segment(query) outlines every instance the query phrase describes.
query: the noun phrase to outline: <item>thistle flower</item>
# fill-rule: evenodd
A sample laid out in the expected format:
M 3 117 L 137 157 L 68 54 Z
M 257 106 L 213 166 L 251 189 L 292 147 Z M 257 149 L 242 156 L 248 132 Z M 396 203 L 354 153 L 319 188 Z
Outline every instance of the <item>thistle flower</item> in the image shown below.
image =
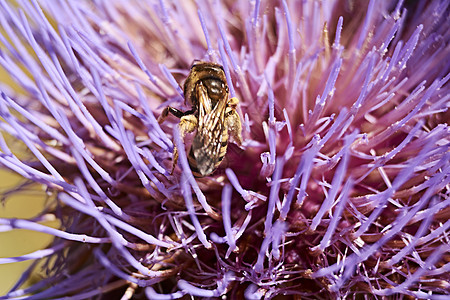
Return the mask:
M 39 215 L 31 219 L 0 219 L 1 232 L 21 228 L 55 235 L 49 247 L 23 256 L 0 258 L 1 263 L 28 260 L 42 261 L 46 276 L 31 286 L 23 285 L 37 266 L 36 262 L 2 299 L 49 299 L 70 296 L 76 299 L 104 297 L 175 299 L 189 295 L 201 298 L 268 299 L 285 294 L 304 299 L 401 295 L 422 298 L 441 298 L 449 293 L 449 181 L 450 165 L 448 116 L 449 96 L 449 37 L 448 0 L 419 1 L 415 4 L 392 1 L 371 1 L 367 4 L 342 1 L 200 1 L 194 2 L 170 1 L 18 1 L 18 8 L 0 0 L 1 43 L 0 64 L 21 89 L 1 84 L 0 165 L 23 176 L 26 180 L 45 186 L 52 201 Z M 181 86 L 195 58 L 222 64 L 225 71 L 231 96 L 239 98 L 244 141 L 242 148 L 230 143 L 226 157 L 216 172 L 204 178 L 194 178 L 187 162 L 184 142 L 178 134 L 176 117 L 161 125 L 155 119 L 167 105 L 187 110 Z M 178 167 L 170 174 L 174 144 L 180 152 Z M 49 217 L 61 220 L 59 229 L 40 224 Z M 22 143 L 28 150 L 24 155 L 16 150 Z

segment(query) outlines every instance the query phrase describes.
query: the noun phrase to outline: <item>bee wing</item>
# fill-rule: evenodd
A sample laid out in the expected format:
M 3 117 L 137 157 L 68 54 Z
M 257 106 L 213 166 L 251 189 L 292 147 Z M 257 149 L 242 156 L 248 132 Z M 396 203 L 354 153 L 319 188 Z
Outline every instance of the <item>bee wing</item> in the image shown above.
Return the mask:
M 204 92 L 199 92 L 199 125 L 197 130 L 197 134 L 194 139 L 192 145 L 192 151 L 197 162 L 197 168 L 202 175 L 206 175 L 210 173 L 214 170 L 216 165 L 219 160 L 219 156 L 222 145 L 222 138 L 224 127 L 224 121 L 226 105 L 226 99 L 223 99 L 217 103 L 215 107 L 211 109 L 211 102 L 205 90 Z
M 199 131 L 200 131 L 202 127 L 203 129 L 205 116 L 211 113 L 211 101 L 208 96 L 206 88 L 201 85 L 199 85 L 197 89 L 197 96 L 199 103 L 198 112 L 199 110 L 199 118 L 198 116 L 199 122 L 198 127 Z

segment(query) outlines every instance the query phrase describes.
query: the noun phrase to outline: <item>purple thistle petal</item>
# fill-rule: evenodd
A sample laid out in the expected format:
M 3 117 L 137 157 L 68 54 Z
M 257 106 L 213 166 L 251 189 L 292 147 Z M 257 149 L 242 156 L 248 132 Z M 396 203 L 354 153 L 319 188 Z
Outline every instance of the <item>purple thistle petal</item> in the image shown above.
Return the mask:
M 248 86 L 243 74 L 242 69 L 238 64 L 231 49 L 230 45 L 226 36 L 225 30 L 220 22 L 217 24 L 219 31 L 220 35 L 222 39 L 223 45 L 227 54 L 227 55 L 230 59 L 231 64 L 234 71 L 237 76 L 237 84 L 239 84 L 243 90 L 244 95 L 242 96 L 247 97 L 251 97 L 251 93 Z M 224 57 L 221 52 L 222 60 L 224 60 Z
M 360 49 L 367 38 L 367 33 L 369 29 L 370 24 L 372 21 L 372 16 L 374 12 L 375 0 L 371 0 L 368 5 L 367 13 L 360 33 L 358 41 L 356 46 L 358 50 Z
M 147 287 L 145 291 L 148 299 L 161 300 L 165 300 L 178 299 L 182 297 L 186 294 L 184 291 L 179 291 L 169 294 L 160 294 L 156 292 L 153 288 L 149 287 Z
M 226 169 L 225 172 L 231 184 L 247 203 L 245 207 L 246 207 L 246 210 L 249 210 L 251 206 L 256 205 L 254 204 L 262 201 L 266 201 L 267 197 L 261 194 L 257 193 L 253 191 L 248 191 L 244 189 L 243 189 L 238 180 L 238 179 L 234 173 L 231 169 Z
M 420 268 L 407 278 L 403 283 L 396 286 L 392 288 L 379 290 L 373 289 L 373 292 L 377 295 L 392 295 L 398 293 L 404 292 L 411 285 L 416 281 L 419 281 L 421 276 L 429 269 L 433 267 L 436 262 L 440 259 L 443 254 L 450 251 L 450 245 L 441 245 L 434 251 L 432 255 L 429 256 L 425 263 L 425 265 Z
M 143 93 L 141 86 L 137 86 L 137 90 L 139 98 L 140 103 L 145 113 L 145 116 L 140 115 L 140 117 L 144 117 L 148 120 L 149 126 L 149 130 L 152 134 L 156 135 L 157 139 L 154 139 L 155 143 L 156 143 L 161 147 L 166 150 L 167 150 L 172 146 L 172 142 L 169 140 L 160 127 L 155 117 L 154 116 L 152 111 L 148 105 Z
M 338 49 L 340 47 L 340 43 L 341 35 L 343 24 L 343 18 L 341 15 L 338 20 L 337 26 L 336 29 L 335 38 L 334 42 L 333 47 L 334 48 Z
M 230 185 L 225 185 L 222 191 L 222 213 L 223 223 L 229 248 L 226 254 L 225 253 L 225 258 L 228 258 L 231 253 L 237 249 L 235 237 L 232 229 L 231 220 L 231 197 L 232 189 Z
M 196 287 L 184 280 L 179 280 L 178 282 L 178 286 L 182 291 L 187 293 L 191 295 L 191 296 L 208 297 L 218 297 L 224 293 L 224 292 L 227 288 L 232 278 L 232 273 L 226 273 L 221 280 L 217 281 L 217 288 L 213 290 L 208 290 Z
M 102 200 L 103 201 L 108 205 L 115 214 L 124 218 L 125 219 L 130 218 L 125 214 L 124 214 L 120 207 L 119 207 L 113 202 L 109 199 L 101 188 L 92 176 L 83 160 L 81 156 L 78 152 L 73 149 L 72 148 L 72 152 L 73 156 L 77 163 L 77 165 L 90 187 L 99 195 Z
M 435 191 L 434 189 L 428 189 L 416 205 L 413 208 L 406 212 L 405 216 L 400 215 L 398 219 L 394 223 L 391 229 L 384 234 L 378 241 L 371 245 L 364 248 L 357 256 L 353 255 L 347 259 L 351 262 L 346 264 L 347 268 L 345 270 L 344 275 L 340 279 L 336 285 L 332 287 L 334 290 L 339 289 L 340 286 L 351 276 L 359 262 L 366 260 L 369 256 L 374 254 L 378 249 L 395 235 L 405 226 L 409 219 L 413 216 L 425 205 L 429 198 Z M 442 180 L 444 177 L 445 173 L 439 173 L 429 180 L 442 184 Z M 322 276 L 324 275 L 323 271 L 328 268 L 325 268 L 318 272 Z M 435 190 L 440 188 L 438 186 L 434 186 Z M 340 265 L 336 263 L 333 267 L 337 267 Z M 450 172 L 450 167 L 445 170 Z M 313 274 L 314 277 L 318 276 L 318 274 Z M 335 269 L 330 267 L 329 270 Z
M 254 272 L 258 273 L 262 273 L 264 268 L 264 261 L 266 256 L 266 252 L 268 251 L 271 241 L 272 242 L 271 238 L 273 238 L 269 235 L 267 235 L 264 239 L 258 252 L 258 257 L 256 262 L 253 267 Z
M 71 276 L 69 284 L 61 286 L 57 285 L 43 291 L 42 290 L 48 283 L 45 279 L 29 288 L 8 293 L 5 297 L 0 297 L 0 299 L 44 299 L 49 297 L 53 297 L 63 296 L 67 293 L 75 293 L 79 285 L 83 285 L 93 281 L 92 278 L 93 274 L 82 274 L 86 277 L 78 276 Z M 122 279 L 118 281 L 114 281 L 110 283 L 106 282 L 100 287 L 92 291 L 79 293 L 72 297 L 72 299 L 86 299 L 105 294 L 123 286 L 124 284 Z M 31 297 L 30 294 L 34 294 Z
M 215 61 L 216 57 L 216 52 L 212 46 L 208 31 L 205 20 L 202 13 L 200 9 L 197 10 L 198 15 L 201 25 L 204 35 L 206 41 L 207 49 L 207 56 L 213 61 Z M 223 57 L 225 57 L 221 55 L 223 54 L 220 55 Z
M 74 151 L 76 151 L 88 162 L 91 167 L 93 167 L 102 178 L 104 180 L 109 183 L 114 184 L 114 181 L 108 173 L 104 170 L 101 167 L 93 158 L 93 154 L 89 153 L 86 147 L 83 142 L 76 134 L 70 126 L 70 122 L 63 114 L 62 117 L 61 124 L 65 124 L 66 132 L 68 135 L 70 140 Z
M 226 174 L 230 182 L 239 194 L 245 199 L 249 197 L 249 195 L 248 191 L 244 190 L 240 184 L 235 174 L 231 169 L 227 169 L 226 172 Z
M 263 166 L 260 173 L 262 177 L 266 177 L 270 176 L 273 172 L 275 167 L 276 147 L 276 131 L 275 133 L 276 127 L 274 113 L 274 98 L 273 91 L 268 83 L 268 92 L 269 90 L 268 100 L 269 112 L 268 129 L 266 123 L 262 123 L 267 127 L 265 127 L 267 132 L 266 136 L 269 146 L 269 152 L 266 160 L 266 156 L 262 156 Z
M 191 218 L 191 220 L 195 228 L 195 230 L 199 239 L 206 248 L 211 248 L 212 246 L 210 242 L 208 241 L 203 229 L 196 215 L 194 204 L 192 200 L 191 189 L 187 181 L 188 181 L 185 176 L 185 174 L 183 178 L 182 176 L 181 184 L 184 198 L 186 202 L 186 208 Z
M 1 218 L 0 221 L 0 232 L 9 231 L 16 229 L 23 229 L 35 231 L 44 233 L 52 235 L 68 240 L 76 241 L 86 243 L 109 243 L 111 239 L 107 238 L 102 238 L 92 237 L 82 234 L 73 234 L 55 229 L 53 228 L 30 221 L 17 219 L 5 219 Z
M 338 202 L 336 209 L 331 218 L 331 221 L 323 238 L 318 247 L 318 250 L 322 252 L 331 244 L 331 236 L 336 229 L 338 223 L 341 218 L 341 216 L 347 201 L 348 201 L 349 192 L 353 186 L 353 182 L 351 179 L 346 182 L 340 195 L 336 202 Z M 341 163 L 345 165 L 344 159 Z M 312 248 L 311 250 L 313 251 L 316 249 Z M 345 160 L 345 155 L 344 158 Z
M 101 82 L 100 77 L 97 71 L 93 68 L 91 72 L 93 78 L 93 82 L 95 87 L 95 90 L 97 93 L 99 101 L 102 105 L 104 109 L 104 111 L 108 119 L 111 124 L 115 123 L 114 113 L 112 108 L 109 105 L 105 97 L 104 91 L 103 90 L 101 86 Z M 102 140 L 107 144 L 113 149 L 117 149 L 120 147 L 115 142 L 108 138 L 109 139 Z
M 278 248 L 280 244 L 280 240 L 284 237 L 286 229 L 286 223 L 281 220 L 277 220 L 271 228 L 271 232 L 265 236 L 263 241 L 259 250 L 258 257 L 256 262 L 253 266 L 253 271 L 257 273 L 263 273 L 264 265 L 265 258 L 271 243 L 273 247 L 271 255 L 272 254 L 276 260 L 280 258 L 280 252 Z
M 404 68 L 407 62 L 411 56 L 417 44 L 419 38 L 419 34 L 420 34 L 423 28 L 423 25 L 419 25 L 416 30 L 412 35 L 410 39 L 406 42 L 404 47 L 398 56 L 403 58 L 402 59 L 399 63 L 398 67 L 400 70 Z
M 374 162 L 364 175 L 361 176 L 359 180 L 355 181 L 358 182 L 362 179 L 365 178 L 375 169 L 382 166 L 384 163 L 390 160 L 395 157 L 395 155 L 399 153 L 408 143 L 410 143 L 414 136 L 418 133 L 420 128 L 423 126 L 423 122 L 418 122 L 414 127 L 408 134 L 406 138 L 396 147 L 391 151 L 387 153 L 385 153 L 380 157 L 373 157 Z M 401 178 L 405 183 L 406 179 L 402 176 L 398 178 Z M 420 162 L 421 161 L 417 159 L 417 161 L 419 161 Z M 398 189 L 399 185 L 397 185 Z
M 293 198 L 296 191 L 297 186 L 300 182 L 300 178 L 307 178 L 310 176 L 306 174 L 308 174 L 310 170 L 310 165 L 312 164 L 313 158 L 318 150 L 319 149 L 318 144 L 319 140 L 315 135 L 314 139 L 314 143 L 312 147 L 305 152 L 299 164 L 298 164 L 296 172 L 292 180 L 290 188 L 286 198 L 283 200 L 282 207 L 280 213 L 280 219 L 285 220 L 287 216 L 290 209 Z M 303 196 L 303 192 L 302 194 L 298 193 L 298 199 Z
M 386 39 L 384 41 L 381 45 L 379 52 L 383 55 L 386 53 L 388 48 L 390 44 L 394 38 L 396 33 L 399 29 L 403 22 L 403 19 L 401 19 L 396 21 L 394 26 L 392 27 L 390 32 L 386 35 Z M 399 1 L 399 5 L 400 3 L 402 1 Z
M 41 250 L 38 250 L 31 253 L 16 257 L 2 258 L 0 258 L 0 264 L 3 264 L 17 262 L 29 260 L 41 259 L 41 258 L 52 255 L 62 250 L 62 249 L 64 245 L 60 243 L 60 245 L 53 247 Z M 16 228 L 21 228 L 20 225 L 22 224 L 14 224 L 15 229 Z M 3 231 L 4 226 L 0 226 L 0 232 Z M 0 219 L 0 223 L 3 223 L 3 219 Z M 15 227 L 18 226 L 20 227 Z
M 2 91 L 1 95 L 3 99 L 7 102 L 9 106 L 15 110 L 20 114 L 29 120 L 34 124 L 44 131 L 49 135 L 59 142 L 63 144 L 67 144 L 69 143 L 67 138 L 59 133 L 56 129 L 49 126 L 38 119 L 38 116 L 35 116 L 19 105 L 9 97 L 7 97 Z
M 289 61 L 288 82 L 288 86 L 287 90 L 289 91 L 289 95 L 293 94 L 292 93 L 292 89 L 294 78 L 294 67 L 296 64 L 295 53 L 296 53 L 294 37 L 294 28 L 286 1 L 284 0 L 282 1 L 283 9 L 285 14 L 288 31 L 289 53 Z
M 252 218 L 252 210 L 250 210 L 243 222 L 242 226 L 237 231 L 235 236 L 236 240 L 240 238 L 246 230 Z
M 275 164 L 275 171 L 273 176 L 273 180 L 271 182 L 271 186 L 268 204 L 267 213 L 265 218 L 264 229 L 264 235 L 266 236 L 272 233 L 272 227 L 273 215 L 275 211 L 275 204 L 279 201 L 279 197 L 280 181 L 283 169 L 284 163 L 283 159 L 278 158 Z
M 175 141 L 179 152 L 179 159 L 182 165 L 183 173 L 186 178 L 187 182 L 182 182 L 183 185 L 189 183 L 194 191 L 197 197 L 197 199 L 207 213 L 212 216 L 216 217 L 217 214 L 206 201 L 206 199 L 204 195 L 201 191 L 191 172 L 187 159 L 184 146 L 182 142 L 177 128 L 174 128 L 173 132 Z M 182 191 L 186 194 L 186 189 Z
M 220 35 L 222 39 L 223 44 L 225 48 L 225 50 L 228 55 L 230 59 L 231 64 L 234 70 L 237 71 L 239 67 L 234 56 L 234 54 L 228 41 L 225 28 L 224 29 L 223 23 L 219 21 L 218 23 L 217 21 L 217 26 L 219 30 Z
M 342 59 L 338 59 L 333 66 L 330 73 L 324 90 L 319 102 L 315 104 L 318 105 L 318 109 L 324 106 L 326 101 L 328 97 L 332 98 L 335 89 L 335 85 L 337 78 L 339 74 L 342 63 Z M 318 118 L 321 115 L 319 110 L 317 117 Z M 314 121 L 316 118 L 312 117 L 311 117 Z M 314 108 L 314 113 L 316 110 L 316 108 Z
M 398 62 L 398 60 L 401 48 L 403 47 L 403 43 L 400 41 L 396 46 L 389 63 L 387 68 L 382 77 L 382 80 L 386 81 L 388 78 L 392 70 L 397 66 Z
M 372 213 L 362 225 L 354 234 L 355 239 L 356 238 L 363 234 L 379 215 L 386 204 L 388 200 L 397 189 L 408 180 L 410 176 L 412 176 L 416 167 L 427 157 L 428 151 L 431 147 L 425 147 L 423 151 L 417 156 L 415 160 L 410 163 L 408 167 L 402 169 L 395 179 L 391 187 L 386 190 L 378 195 L 374 196 L 377 206 Z
M 169 71 L 165 65 L 159 65 L 162 71 L 166 78 L 169 82 L 173 89 L 177 91 L 179 96 L 182 98 L 180 99 L 184 99 L 184 94 L 181 88 Z
M 287 226 L 286 222 L 278 220 L 277 220 L 272 228 L 273 239 L 272 242 L 272 254 L 275 260 L 281 259 L 280 258 L 280 252 L 279 248 L 282 240 L 285 240 L 285 235 L 287 230 Z
M 409 244 L 408 244 L 396 254 L 386 262 L 387 267 L 391 267 L 400 261 L 409 252 L 413 250 L 415 246 L 420 240 L 423 236 L 426 230 L 428 230 L 430 223 L 431 225 L 432 218 L 431 218 L 437 211 L 437 209 L 434 209 L 422 222 L 414 237 L 412 239 Z M 436 207 L 435 205 L 436 203 L 436 199 L 432 199 L 432 209 Z
M 27 132 L 15 119 L 10 113 L 3 101 L 0 104 L 0 114 L 13 128 L 17 135 L 22 137 L 22 140 L 30 150 L 55 179 L 58 180 L 63 181 L 63 178 L 44 156 L 36 147 L 29 137 L 33 134 L 27 134 Z
M 236 94 L 231 78 L 230 72 L 227 61 L 225 52 L 223 46 L 223 42 L 219 40 L 219 52 L 221 57 L 222 65 L 223 66 L 227 81 L 228 86 L 230 91 L 230 97 L 234 97 L 237 95 Z
M 132 266 L 142 273 L 143 275 L 153 277 L 159 277 L 162 273 L 158 271 L 153 271 L 149 269 L 136 260 L 131 254 L 125 247 L 128 243 L 107 221 L 105 217 L 96 209 L 91 199 L 87 195 L 87 191 L 80 181 L 77 186 L 80 191 L 83 195 L 86 202 L 90 210 L 89 214 L 96 218 L 96 219 L 108 233 L 115 248 L 126 261 Z M 65 193 L 61 195 L 61 200 L 70 205 L 76 205 L 76 200 Z
M 104 216 L 111 224 L 128 232 L 150 244 L 158 245 L 158 246 L 162 247 L 171 248 L 176 246 L 172 244 L 161 240 L 156 238 L 151 235 L 144 232 L 118 219 L 108 215 Z
M 0 163 L 6 166 L 10 169 L 16 172 L 25 178 L 27 178 L 43 184 L 50 185 L 60 186 L 66 190 L 70 191 L 74 189 L 73 186 L 64 182 L 54 179 L 54 177 L 34 169 L 25 164 L 16 157 L 11 155 L 5 155 L 2 153 L 0 153 Z M 3 150 L 6 152 L 10 152 L 10 150 Z
M 338 191 L 338 187 L 342 186 L 342 183 L 347 170 L 348 159 L 349 153 L 349 147 L 354 141 L 356 133 L 354 133 L 347 137 L 345 141 L 343 158 L 337 169 L 332 181 L 330 190 L 329 190 L 326 198 L 322 204 L 319 211 L 316 215 L 312 220 L 311 227 L 310 225 L 311 230 L 316 230 L 322 218 L 326 212 L 330 210 L 334 202 L 338 202 L 339 206 L 343 206 L 340 203 L 348 201 L 342 195 L 339 202 L 336 199 Z M 336 221 L 334 221 L 340 217 L 336 212 L 333 217 L 334 226 L 336 225 Z M 352 187 L 344 186 L 343 190 L 348 192 L 348 190 Z M 329 225 L 328 230 L 333 229 L 333 226 Z M 326 238 L 328 234 L 325 234 L 324 239 Z M 347 182 L 347 186 L 348 185 L 351 180 Z M 321 249 L 323 246 L 321 242 Z M 344 193 L 340 194 L 343 195 Z M 320 250 L 323 251 L 323 249 Z
M 245 291 L 245 299 L 250 300 L 257 300 L 261 299 L 264 295 L 264 292 L 262 291 L 258 291 L 258 286 L 255 284 L 250 284 L 246 290 Z
M 96 248 L 94 252 L 95 255 L 103 266 L 117 276 L 121 278 L 130 282 L 132 282 L 139 285 L 140 286 L 149 286 L 163 280 L 164 279 L 160 277 L 156 277 L 148 280 L 144 279 L 135 278 L 133 275 L 129 275 L 126 273 L 122 271 L 115 265 L 110 261 L 108 259 L 106 255 L 102 253 L 100 249 Z

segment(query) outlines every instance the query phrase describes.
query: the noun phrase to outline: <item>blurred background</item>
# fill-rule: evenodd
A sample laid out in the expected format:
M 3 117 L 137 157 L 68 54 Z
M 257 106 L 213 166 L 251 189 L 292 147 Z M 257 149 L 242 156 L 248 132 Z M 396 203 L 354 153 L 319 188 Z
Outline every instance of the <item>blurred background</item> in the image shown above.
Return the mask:
M 5 170 L 0 164 L 0 218 L 16 218 L 21 219 L 34 217 L 40 213 L 44 207 L 47 197 L 45 190 L 40 186 L 36 184 L 30 185 L 26 185 L 26 181 L 20 176 L 15 173 Z M 53 237 L 49 235 L 27 230 L 15 230 L 3 233 L 0 228 L 0 258 L 13 257 L 30 253 L 37 250 L 44 249 L 51 241 Z M 16 263 L 0 264 L 0 296 L 3 296 L 14 284 L 19 279 L 22 272 L 28 268 L 33 261 L 25 261 Z M 9 86 L 17 91 L 17 86 L 9 77 L 5 70 L 0 67 L 0 84 Z M 2 133 L 3 137 L 10 148 L 15 149 L 23 149 L 22 153 L 26 156 L 26 148 L 20 144 L 13 138 Z M 40 224 L 54 227 L 58 226 L 58 222 L 48 222 Z M 38 280 L 40 274 L 36 273 L 35 279 Z M 21 186 L 20 190 L 17 189 Z
M 32 218 L 41 212 L 44 206 L 47 197 L 45 191 L 37 185 L 28 186 L 19 191 L 14 190 L 19 185 L 25 183 L 24 179 L 15 173 L 0 169 L 0 195 L 1 199 L 0 214 L 0 218 Z M 0 232 L 0 258 L 12 257 L 29 253 L 40 249 L 44 249 L 52 240 L 52 236 L 45 234 L 27 230 L 14 230 L 7 232 Z M 14 284 L 20 277 L 21 273 L 28 268 L 33 261 L 25 261 L 16 263 L 0 264 L 0 295 L 4 295 Z M 42 223 L 51 226 L 56 224 L 48 224 L 52 222 Z

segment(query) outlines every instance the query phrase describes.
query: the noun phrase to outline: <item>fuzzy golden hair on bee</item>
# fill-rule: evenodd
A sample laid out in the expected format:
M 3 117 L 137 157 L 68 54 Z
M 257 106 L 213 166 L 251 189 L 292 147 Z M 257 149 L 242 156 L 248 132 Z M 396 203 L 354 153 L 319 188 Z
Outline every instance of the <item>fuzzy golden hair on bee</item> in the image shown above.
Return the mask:
M 229 89 L 227 83 L 225 74 L 222 66 L 218 64 L 208 62 L 196 61 L 192 66 L 189 74 L 184 84 L 184 89 L 185 103 L 192 105 L 191 110 L 184 112 L 174 108 L 170 107 L 165 108 L 161 114 L 158 121 L 161 123 L 170 113 L 179 118 L 178 128 L 183 141 L 186 134 L 195 132 L 195 134 L 188 157 L 189 164 L 195 177 L 203 177 L 209 175 L 215 171 L 222 161 L 227 151 L 229 136 L 240 146 L 242 142 L 241 132 L 242 128 L 240 118 L 235 109 L 240 101 L 234 97 L 229 100 Z M 178 153 L 175 146 L 173 154 L 173 160 L 172 173 L 175 167 L 178 157 Z

